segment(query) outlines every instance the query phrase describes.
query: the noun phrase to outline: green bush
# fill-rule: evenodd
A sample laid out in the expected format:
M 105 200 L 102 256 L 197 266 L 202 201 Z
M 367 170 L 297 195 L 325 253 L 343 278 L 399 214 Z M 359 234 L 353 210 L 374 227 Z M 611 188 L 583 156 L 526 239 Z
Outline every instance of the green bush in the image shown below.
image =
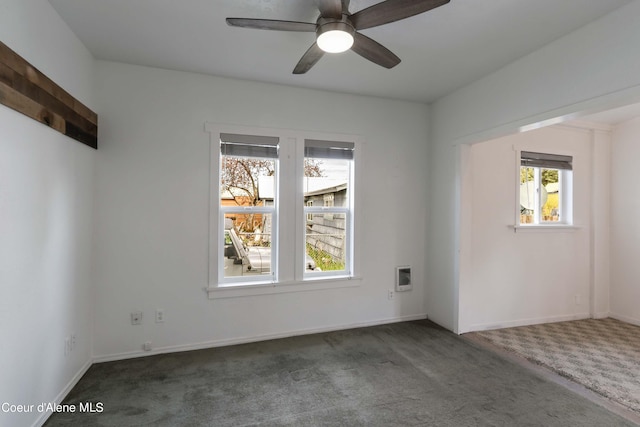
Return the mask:
M 307 243 L 307 252 L 310 257 L 315 261 L 317 267 L 321 268 L 323 272 L 324 271 L 329 271 L 344 270 L 345 266 L 344 262 L 336 260 L 332 255 L 327 252 L 314 247 Z

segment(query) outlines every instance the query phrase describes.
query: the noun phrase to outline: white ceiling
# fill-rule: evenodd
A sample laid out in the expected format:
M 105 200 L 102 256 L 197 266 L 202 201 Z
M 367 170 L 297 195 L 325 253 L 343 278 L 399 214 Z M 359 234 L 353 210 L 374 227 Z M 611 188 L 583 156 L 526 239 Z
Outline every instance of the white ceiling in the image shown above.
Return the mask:
M 615 125 L 622 123 L 640 116 L 640 104 L 633 104 L 609 110 L 579 118 L 580 120 L 590 122 L 601 123 L 611 125 Z
M 600 17 L 632 0 L 453 0 L 448 4 L 418 16 L 361 32 L 390 49 L 403 60 L 395 69 L 387 70 L 365 60 L 352 52 L 324 56 L 317 65 L 304 75 L 292 75 L 292 69 L 314 40 L 314 34 L 254 30 L 229 27 L 225 22 L 225 17 L 243 17 L 315 22 L 318 14 L 314 0 L 50 0 L 51 4 L 96 58 L 135 64 L 311 88 L 424 102 L 430 102 L 487 74 Z M 377 3 L 381 0 L 351 0 L 351 13 Z

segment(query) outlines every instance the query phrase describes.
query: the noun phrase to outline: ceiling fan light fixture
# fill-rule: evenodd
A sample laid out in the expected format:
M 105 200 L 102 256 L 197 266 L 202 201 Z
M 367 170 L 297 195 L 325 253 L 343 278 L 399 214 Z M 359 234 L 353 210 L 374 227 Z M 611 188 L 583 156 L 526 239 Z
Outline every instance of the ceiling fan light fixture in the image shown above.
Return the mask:
M 350 25 L 344 22 L 331 22 L 318 27 L 316 41 L 319 48 L 328 53 L 339 53 L 344 52 L 350 49 L 354 42 L 353 34 L 355 33 L 355 29 Z
M 384 46 L 359 31 L 376 27 L 409 18 L 447 4 L 451 0 L 377 0 L 376 4 L 365 8 L 353 13 L 349 12 L 350 0 L 316 0 L 316 6 L 320 13 L 315 23 L 283 20 L 248 18 L 226 18 L 227 24 L 234 27 L 293 32 L 307 32 L 316 34 L 316 40 L 302 56 L 293 70 L 293 74 L 303 74 L 310 70 L 326 53 L 339 53 L 350 49 L 365 59 L 390 70 L 401 62 L 400 58 Z

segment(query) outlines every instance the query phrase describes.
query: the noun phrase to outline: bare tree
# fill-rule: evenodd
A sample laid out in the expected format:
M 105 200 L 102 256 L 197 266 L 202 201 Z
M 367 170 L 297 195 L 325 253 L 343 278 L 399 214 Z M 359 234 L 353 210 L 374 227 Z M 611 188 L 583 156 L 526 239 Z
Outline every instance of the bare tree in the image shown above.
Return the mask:
M 305 158 L 304 163 L 304 173 L 305 177 L 320 177 L 324 176 L 321 168 L 322 162 L 321 160 L 310 158 Z
M 270 160 L 243 158 L 224 156 L 222 166 L 221 183 L 222 189 L 228 191 L 234 199 L 237 205 L 242 206 L 257 206 L 259 194 L 259 176 L 273 176 L 275 172 L 274 167 L 274 162 Z
M 259 176 L 273 176 L 275 173 L 275 161 L 267 159 L 247 158 L 238 157 L 223 156 L 221 175 L 221 189 L 231 195 L 238 206 L 258 206 L 260 202 L 259 195 L 260 195 L 259 180 Z M 305 177 L 318 177 L 322 176 L 321 161 L 316 159 L 305 159 L 304 168 Z M 254 231 L 253 215 L 247 215 L 247 220 L 245 221 L 244 230 L 250 232 Z

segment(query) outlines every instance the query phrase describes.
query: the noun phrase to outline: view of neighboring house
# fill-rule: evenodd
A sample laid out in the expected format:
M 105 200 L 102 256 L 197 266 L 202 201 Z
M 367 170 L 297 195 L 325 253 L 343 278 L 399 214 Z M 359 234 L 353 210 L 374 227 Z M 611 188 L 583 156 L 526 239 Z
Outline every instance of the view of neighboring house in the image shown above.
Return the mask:
M 306 222 L 306 237 L 307 244 L 316 249 L 321 250 L 329 254 L 336 260 L 340 260 L 344 259 L 345 241 L 345 220 L 337 215 L 330 213 L 313 213 L 307 215 Z M 341 183 L 343 184 L 333 185 L 321 188 L 311 191 L 305 191 L 304 197 L 305 205 L 309 207 L 318 206 L 326 207 L 341 206 L 345 206 L 347 202 L 347 183 Z M 321 184 L 324 178 L 306 178 L 310 180 L 317 180 L 316 183 Z M 325 180 L 324 185 L 329 184 Z
M 344 259 L 345 241 L 345 220 L 331 213 L 316 213 L 306 215 L 306 242 L 315 249 L 323 251 L 328 254 L 337 261 Z M 347 184 L 343 180 L 324 177 L 305 177 L 303 185 L 305 207 L 324 207 L 345 206 L 347 202 Z M 258 180 L 258 197 L 260 205 L 268 206 L 273 204 L 275 191 L 273 176 L 260 176 Z M 261 224 L 263 234 L 268 237 L 271 232 L 270 217 Z M 223 203 L 234 203 L 232 199 Z

